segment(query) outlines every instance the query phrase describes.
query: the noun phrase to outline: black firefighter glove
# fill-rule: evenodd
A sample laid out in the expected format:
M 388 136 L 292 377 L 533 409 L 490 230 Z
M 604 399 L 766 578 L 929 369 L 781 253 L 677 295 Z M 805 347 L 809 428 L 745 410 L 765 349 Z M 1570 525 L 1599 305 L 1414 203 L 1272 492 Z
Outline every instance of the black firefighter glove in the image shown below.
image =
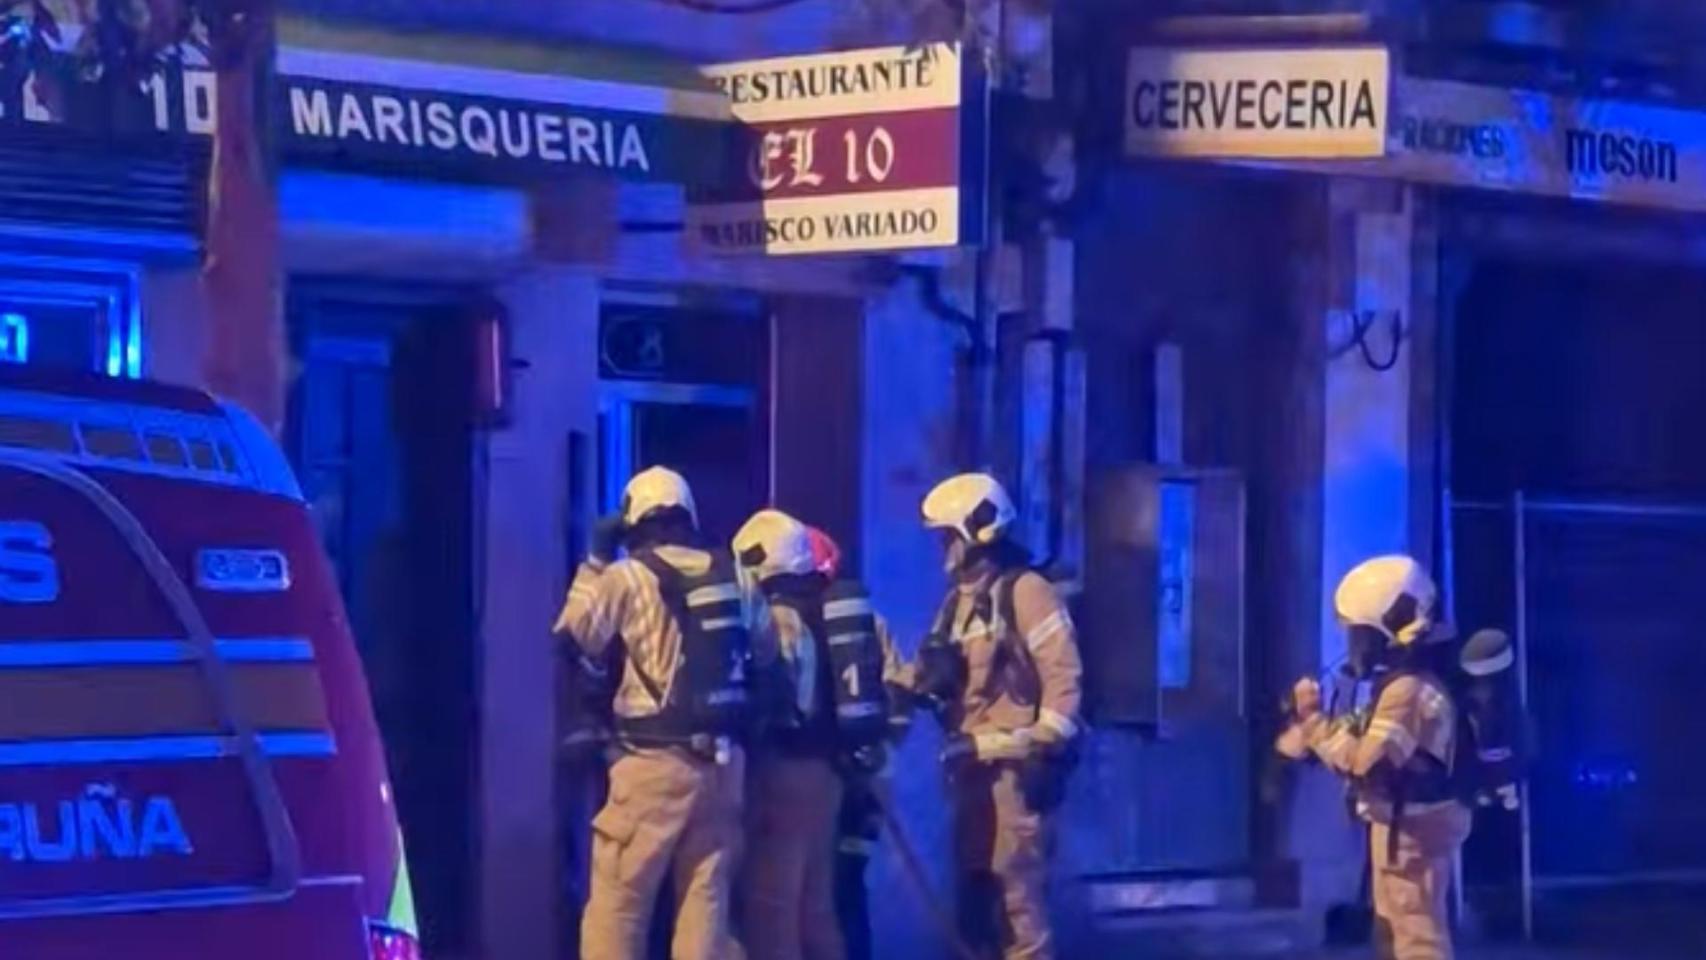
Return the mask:
M 1049 739 L 1036 741 L 1030 754 L 1021 764 L 1019 771 L 1020 785 L 1029 806 L 1035 811 L 1045 814 L 1052 813 L 1063 804 L 1068 782 L 1080 758 L 1082 736 L 1075 736 L 1064 740 Z
M 594 524 L 589 537 L 588 554 L 590 559 L 606 564 L 613 562 L 627 532 L 626 524 L 618 513 L 599 518 Z
M 958 699 L 966 684 L 968 668 L 961 650 L 957 645 L 938 638 L 929 638 L 920 648 L 917 659 L 917 674 L 916 693 L 939 715 Z

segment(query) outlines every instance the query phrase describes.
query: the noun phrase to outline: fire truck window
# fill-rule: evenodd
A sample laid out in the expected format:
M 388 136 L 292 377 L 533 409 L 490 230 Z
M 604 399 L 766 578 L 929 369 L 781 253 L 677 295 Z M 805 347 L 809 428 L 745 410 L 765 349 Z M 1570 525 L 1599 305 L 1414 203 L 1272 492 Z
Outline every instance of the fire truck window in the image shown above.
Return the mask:
M 222 440 L 217 443 L 218 454 L 224 471 L 231 474 L 238 474 L 242 472 L 239 456 L 235 448 L 228 442 Z
M 192 464 L 196 469 L 205 470 L 219 470 L 219 464 L 212 444 L 205 440 L 197 439 L 189 439 L 188 444 L 189 455 Z
M 68 453 L 76 451 L 75 439 L 69 424 L 59 421 L 12 415 L 0 415 L 0 446 Z
M 81 430 L 85 450 L 92 455 L 113 459 L 142 460 L 143 456 L 141 444 L 138 435 L 132 430 L 128 428 L 105 427 L 85 425 Z
M 173 467 L 187 467 L 188 459 L 183 444 L 177 437 L 160 434 L 149 434 L 146 439 L 149 460 L 158 465 Z

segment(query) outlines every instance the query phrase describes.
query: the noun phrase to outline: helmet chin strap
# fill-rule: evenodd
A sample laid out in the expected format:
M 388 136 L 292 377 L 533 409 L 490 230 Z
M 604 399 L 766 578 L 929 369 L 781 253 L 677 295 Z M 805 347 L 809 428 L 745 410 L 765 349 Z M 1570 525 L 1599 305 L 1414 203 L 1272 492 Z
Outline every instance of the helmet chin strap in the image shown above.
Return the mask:
M 743 594 L 750 596 L 758 591 L 760 584 L 757 568 L 743 564 L 736 564 L 736 571 L 737 583 Z
M 950 542 L 945 552 L 944 561 L 944 569 L 946 573 L 957 575 L 963 572 L 970 554 L 969 545 L 962 536 L 955 536 Z

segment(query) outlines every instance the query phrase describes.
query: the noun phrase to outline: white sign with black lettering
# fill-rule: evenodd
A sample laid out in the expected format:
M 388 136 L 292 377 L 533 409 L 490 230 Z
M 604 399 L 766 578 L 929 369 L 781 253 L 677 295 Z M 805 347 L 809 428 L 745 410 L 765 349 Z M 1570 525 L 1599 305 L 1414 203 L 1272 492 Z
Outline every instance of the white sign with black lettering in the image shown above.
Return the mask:
M 1295 50 L 1194 50 L 1142 48 L 1130 52 L 1126 93 L 1126 153 L 1135 156 L 1286 159 L 1379 157 L 1385 149 L 1390 59 L 1385 48 L 1358 48 Z

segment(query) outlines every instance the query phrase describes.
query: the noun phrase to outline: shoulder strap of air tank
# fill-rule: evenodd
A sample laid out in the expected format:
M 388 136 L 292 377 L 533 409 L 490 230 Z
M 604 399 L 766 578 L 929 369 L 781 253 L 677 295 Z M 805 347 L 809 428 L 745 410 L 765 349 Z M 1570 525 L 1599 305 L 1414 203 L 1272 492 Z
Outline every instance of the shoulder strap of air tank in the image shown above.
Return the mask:
M 677 627 L 685 635 L 691 621 L 687 600 L 687 576 L 651 550 L 644 550 L 633 554 L 634 559 L 648 569 L 658 581 L 660 598 L 663 606 L 675 620 Z
M 996 607 L 1006 636 L 1014 641 L 1029 660 L 1029 647 L 1019 628 L 1016 612 L 1016 602 L 1015 595 L 1017 582 L 1027 574 L 1038 573 L 1029 567 L 1018 567 L 1001 574 L 992 586 L 995 593 Z
M 631 555 L 634 560 L 648 569 L 658 581 L 660 588 L 667 598 L 668 594 L 680 592 L 684 576 L 682 572 L 657 555 L 655 551 L 648 549 L 635 552 Z
M 638 659 L 633 656 L 628 645 L 625 641 L 622 645 L 622 658 L 632 666 L 634 676 L 661 711 L 665 708 L 666 691 L 656 679 L 650 676 Z M 658 564 L 668 568 L 667 564 L 650 551 L 639 551 L 630 555 L 660 579 L 660 593 L 665 599 L 665 608 L 673 610 L 668 603 L 670 591 L 665 584 L 664 578 L 668 574 L 660 573 L 654 564 Z
M 934 620 L 930 631 L 930 635 L 941 637 L 945 639 L 949 637 L 952 631 L 953 625 L 952 621 L 959 602 L 960 595 L 957 587 L 950 586 Z

